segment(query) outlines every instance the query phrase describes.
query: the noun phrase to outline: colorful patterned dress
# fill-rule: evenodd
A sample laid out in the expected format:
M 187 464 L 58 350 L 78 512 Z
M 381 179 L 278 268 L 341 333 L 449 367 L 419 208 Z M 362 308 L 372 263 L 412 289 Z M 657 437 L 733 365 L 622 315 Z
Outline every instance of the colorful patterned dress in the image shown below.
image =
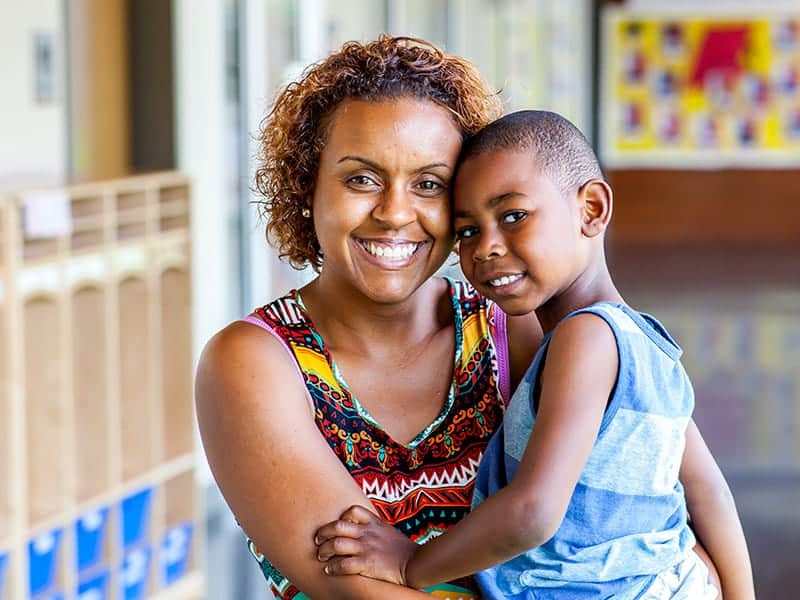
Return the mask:
M 464 517 L 470 507 L 478 464 L 490 437 L 502 420 L 503 404 L 497 381 L 503 380 L 502 390 L 507 399 L 507 375 L 505 315 L 465 283 L 447 279 L 454 312 L 456 347 L 453 379 L 446 402 L 437 418 L 408 444 L 395 442 L 367 412 L 350 392 L 328 350 L 304 308 L 299 293 L 295 291 L 257 310 L 245 319 L 275 334 L 295 358 L 315 408 L 316 425 L 331 448 L 361 487 L 379 515 L 417 543 L 423 543 L 440 534 Z M 250 551 L 257 560 L 274 595 L 281 600 L 299 600 L 307 598 L 273 566 L 249 539 Z M 452 600 L 465 600 L 478 598 L 472 578 L 429 588 L 435 596 Z

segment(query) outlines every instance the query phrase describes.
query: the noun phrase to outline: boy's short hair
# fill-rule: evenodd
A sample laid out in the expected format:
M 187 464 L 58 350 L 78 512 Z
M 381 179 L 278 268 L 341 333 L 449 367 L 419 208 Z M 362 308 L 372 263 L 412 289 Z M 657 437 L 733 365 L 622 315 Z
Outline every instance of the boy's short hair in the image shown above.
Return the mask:
M 578 128 L 564 117 L 554 112 L 535 110 L 522 110 L 504 116 L 491 123 L 465 141 L 459 159 L 459 166 L 470 158 L 492 151 L 505 150 L 517 152 L 530 152 L 542 171 L 565 193 L 573 193 L 590 179 L 604 179 L 596 154 L 587 140 Z

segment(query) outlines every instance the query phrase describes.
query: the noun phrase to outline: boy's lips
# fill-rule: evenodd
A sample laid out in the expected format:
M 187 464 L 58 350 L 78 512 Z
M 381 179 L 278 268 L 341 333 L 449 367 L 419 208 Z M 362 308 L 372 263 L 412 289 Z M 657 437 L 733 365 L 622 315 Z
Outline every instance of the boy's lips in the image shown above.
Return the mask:
M 512 272 L 506 272 L 502 273 L 494 273 L 489 276 L 480 279 L 484 288 L 484 294 L 492 298 L 498 299 L 502 297 L 515 295 L 520 287 L 524 284 L 526 273 L 522 272 L 510 273 Z
M 517 282 L 523 278 L 525 274 L 524 272 L 520 273 L 498 273 L 482 278 L 484 285 L 493 288 L 497 288 L 507 286 Z

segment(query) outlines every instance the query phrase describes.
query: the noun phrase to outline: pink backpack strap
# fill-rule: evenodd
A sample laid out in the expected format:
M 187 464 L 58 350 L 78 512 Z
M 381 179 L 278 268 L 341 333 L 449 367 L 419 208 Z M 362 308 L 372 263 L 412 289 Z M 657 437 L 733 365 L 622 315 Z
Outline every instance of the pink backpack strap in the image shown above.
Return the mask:
M 494 341 L 498 367 L 498 390 L 506 407 L 510 401 L 511 393 L 509 354 L 507 332 L 507 316 L 497 304 L 492 303 L 491 309 L 494 322 Z
M 252 313 L 240 320 L 257 326 L 266 331 L 276 338 L 287 352 L 295 366 L 295 369 L 302 382 L 305 380 L 302 372 L 292 351 L 285 341 L 273 327 L 262 319 Z

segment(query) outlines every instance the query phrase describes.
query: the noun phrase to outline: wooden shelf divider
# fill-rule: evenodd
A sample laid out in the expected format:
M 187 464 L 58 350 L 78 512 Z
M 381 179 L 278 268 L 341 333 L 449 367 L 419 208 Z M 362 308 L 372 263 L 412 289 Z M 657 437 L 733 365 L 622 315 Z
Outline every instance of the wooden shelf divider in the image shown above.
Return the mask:
M 204 579 L 198 567 L 204 536 L 196 471 L 191 352 L 190 186 L 183 174 L 169 172 L 59 188 L 0 192 L 0 482 L 0 600 L 24 600 L 62 593 L 69 600 L 97 589 L 103 599 L 148 598 L 187 600 L 204 597 Z M 53 201 L 42 213 L 42 196 L 48 201 Z

